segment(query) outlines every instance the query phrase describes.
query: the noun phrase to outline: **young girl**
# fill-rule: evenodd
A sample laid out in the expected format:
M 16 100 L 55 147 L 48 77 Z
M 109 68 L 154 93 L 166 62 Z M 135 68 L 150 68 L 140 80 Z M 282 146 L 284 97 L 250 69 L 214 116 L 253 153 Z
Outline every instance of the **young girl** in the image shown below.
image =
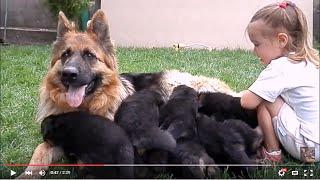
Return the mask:
M 282 162 L 282 156 L 280 148 L 280 143 L 288 153 L 295 158 L 305 162 L 315 162 L 319 161 L 319 79 L 319 53 L 309 45 L 307 38 L 308 32 L 306 18 L 302 11 L 293 3 L 288 0 L 282 3 L 269 5 L 259 10 L 252 18 L 247 28 L 248 35 L 251 41 L 254 45 L 254 52 L 259 57 L 261 62 L 266 66 L 259 76 L 257 80 L 246 90 L 241 98 L 241 105 L 245 108 L 252 109 L 257 108 L 258 116 L 258 122 L 264 136 L 264 148 L 262 148 L 262 156 L 273 163 Z

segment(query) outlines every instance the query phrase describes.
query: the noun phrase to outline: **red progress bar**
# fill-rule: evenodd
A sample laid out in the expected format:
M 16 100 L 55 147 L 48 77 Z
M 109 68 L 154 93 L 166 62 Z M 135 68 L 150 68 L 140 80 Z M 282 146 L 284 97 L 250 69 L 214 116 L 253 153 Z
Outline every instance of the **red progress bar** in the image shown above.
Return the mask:
M 59 167 L 75 166 L 105 166 L 108 164 L 2 164 L 1 166 L 17 167 L 18 166 L 53 166 L 57 167 L 61 166 Z

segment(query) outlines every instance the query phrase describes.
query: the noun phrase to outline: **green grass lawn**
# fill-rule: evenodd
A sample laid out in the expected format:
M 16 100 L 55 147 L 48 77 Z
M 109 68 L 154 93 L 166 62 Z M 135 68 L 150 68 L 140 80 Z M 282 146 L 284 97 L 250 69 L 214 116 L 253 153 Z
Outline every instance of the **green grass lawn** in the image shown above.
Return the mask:
M 34 149 L 42 140 L 40 133 L 40 125 L 35 122 L 35 117 L 38 98 L 38 91 L 40 83 L 50 64 L 50 60 L 51 46 L 1 46 L 1 103 L 1 145 L 0 154 L 1 164 L 5 164 L 28 163 Z M 131 48 L 117 48 L 117 55 L 119 63 L 120 72 L 152 72 L 173 69 L 188 72 L 195 75 L 202 75 L 210 77 L 216 77 L 226 82 L 232 88 L 237 91 L 245 90 L 257 77 L 262 67 L 252 53 L 240 50 L 232 51 L 228 50 L 218 51 L 192 50 L 180 51 L 176 51 L 172 49 L 158 48 L 153 49 Z M 276 173 L 280 167 L 261 169 L 251 176 L 255 178 L 280 178 Z M 0 178 L 8 177 L 9 168 L 18 172 L 23 172 L 24 167 L 3 167 L 2 165 Z M 293 165 L 300 165 L 300 163 L 286 156 L 286 163 L 282 167 Z M 314 175 L 320 177 L 319 163 L 311 168 L 319 171 Z M 229 174 L 223 173 L 222 178 L 230 178 Z M 303 171 L 302 166 L 299 170 Z

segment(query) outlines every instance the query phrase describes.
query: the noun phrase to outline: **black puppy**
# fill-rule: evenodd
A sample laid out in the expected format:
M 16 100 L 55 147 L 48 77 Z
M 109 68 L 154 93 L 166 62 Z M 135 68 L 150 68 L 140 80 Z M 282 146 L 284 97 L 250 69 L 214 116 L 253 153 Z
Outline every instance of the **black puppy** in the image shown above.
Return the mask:
M 152 90 L 144 89 L 143 90 L 136 92 L 132 95 L 127 97 L 122 103 L 118 109 L 115 115 L 115 122 L 121 126 L 125 130 L 129 136 L 134 146 L 140 154 L 145 150 L 154 149 L 160 149 L 169 151 L 173 151 L 176 146 L 176 142 L 172 135 L 167 132 L 160 130 L 159 125 L 159 108 L 163 103 L 161 95 L 157 92 Z
M 223 121 L 226 119 L 239 119 L 245 122 L 251 126 L 253 128 L 257 127 L 258 123 L 257 118 L 257 114 L 256 110 L 250 110 L 242 108 L 240 102 L 240 97 L 235 97 L 222 93 L 217 92 L 215 93 L 210 92 L 206 92 L 204 93 L 200 93 L 199 96 L 199 107 L 198 112 L 201 113 L 205 114 L 209 116 L 214 116 L 214 118 L 218 121 Z
M 64 151 L 65 155 L 70 159 L 74 159 L 82 163 L 91 164 L 134 164 L 134 151 L 131 143 L 124 130 L 113 122 L 100 116 L 92 115 L 86 112 L 71 112 L 63 114 L 50 116 L 44 119 L 41 125 L 41 131 L 44 140 L 56 146 L 60 146 Z M 93 178 L 134 178 L 133 167 L 117 167 L 108 166 L 104 167 L 85 167 L 80 170 L 81 176 Z
M 135 166 L 135 178 L 140 179 L 140 178 L 147 179 L 154 179 L 154 178 L 158 179 L 159 175 L 167 173 L 167 166 L 164 165 L 169 163 L 168 162 L 168 151 L 156 149 L 149 149 L 151 150 L 146 150 L 143 154 L 139 154 L 135 150 L 135 164 L 139 166 Z M 153 165 L 151 166 L 145 166 L 142 164 Z M 156 165 L 160 163 L 160 166 Z
M 158 72 L 156 73 L 122 73 L 121 76 L 132 83 L 135 89 L 135 91 L 139 91 L 143 89 L 158 89 L 161 87 L 160 82 L 161 82 L 161 78 L 163 78 L 163 72 Z
M 159 121 L 162 129 L 167 129 L 173 135 L 176 140 L 182 135 L 194 137 L 194 133 L 195 121 L 198 106 L 197 101 L 197 92 L 193 89 L 185 85 L 181 85 L 174 88 L 172 93 L 168 101 L 165 105 L 161 107 L 160 112 L 160 119 Z M 171 127 L 169 130 L 169 125 Z
M 173 173 L 178 177 L 187 178 L 200 178 L 213 177 L 219 173 L 219 169 L 214 166 L 207 166 L 204 164 L 215 164 L 214 160 L 206 153 L 205 149 L 201 145 L 197 137 L 196 122 L 195 120 L 197 112 L 197 92 L 193 89 L 186 86 L 182 85 L 175 88 L 168 102 L 161 109 L 160 121 L 162 129 L 165 129 L 173 135 L 177 142 L 177 146 L 174 154 L 171 163 L 176 163 L 188 165 L 196 164 L 194 166 L 178 167 L 173 169 Z
M 197 123 L 198 135 L 201 142 L 204 146 L 209 155 L 215 159 L 217 163 L 228 164 L 256 164 L 255 156 L 257 153 L 257 151 L 260 146 L 263 139 L 261 134 L 257 130 L 253 129 L 248 125 L 242 121 L 230 119 L 223 122 L 219 122 L 214 119 L 207 116 L 199 113 L 197 116 Z M 250 167 L 248 169 L 251 171 L 255 169 Z M 247 167 L 243 168 L 247 170 Z
M 164 156 L 168 151 L 173 152 L 176 146 L 176 142 L 171 134 L 159 128 L 159 107 L 164 103 L 162 97 L 158 92 L 148 89 L 144 89 L 134 93 L 133 95 L 127 97 L 122 103 L 118 109 L 115 115 L 115 122 L 119 124 L 128 134 L 133 144 L 135 151 L 135 164 L 143 164 L 152 163 L 149 161 L 153 153 L 150 152 L 164 151 Z M 153 178 L 157 175 L 158 167 L 152 167 L 140 166 L 135 168 L 135 178 Z M 159 164 L 166 163 L 166 157 L 153 157 L 153 163 Z

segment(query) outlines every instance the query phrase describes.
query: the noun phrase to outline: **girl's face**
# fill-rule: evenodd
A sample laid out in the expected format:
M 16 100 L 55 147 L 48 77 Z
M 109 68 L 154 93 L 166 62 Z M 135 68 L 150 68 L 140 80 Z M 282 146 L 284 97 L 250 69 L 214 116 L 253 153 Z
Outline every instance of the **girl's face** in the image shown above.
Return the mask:
M 269 65 L 271 61 L 280 57 L 284 55 L 285 49 L 281 47 L 278 40 L 277 35 L 274 35 L 271 33 L 268 34 L 265 32 L 272 31 L 265 23 L 259 20 L 253 22 L 248 25 L 248 34 L 251 41 L 254 45 L 254 53 L 259 57 L 261 62 L 265 65 Z

